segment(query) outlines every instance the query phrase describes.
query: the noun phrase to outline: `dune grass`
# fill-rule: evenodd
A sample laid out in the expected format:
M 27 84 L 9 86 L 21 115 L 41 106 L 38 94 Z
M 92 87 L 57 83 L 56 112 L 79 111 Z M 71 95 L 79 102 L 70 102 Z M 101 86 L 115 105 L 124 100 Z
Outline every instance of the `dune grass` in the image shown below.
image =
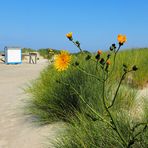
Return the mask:
M 29 113 L 37 117 L 40 122 L 46 123 L 61 119 L 62 120 L 68 120 L 69 116 L 75 112 L 74 109 L 81 111 L 85 109 L 85 105 L 81 104 L 78 96 L 73 93 L 69 87 L 63 84 L 59 84 L 57 81 L 61 80 L 65 82 L 73 85 L 77 90 L 86 100 L 89 103 L 97 110 L 101 111 L 101 103 L 99 98 L 101 98 L 102 84 L 93 78 L 88 76 L 75 68 L 70 67 L 68 71 L 61 73 L 57 73 L 52 64 L 42 72 L 40 76 L 34 83 L 30 85 L 27 91 L 31 96 L 30 100 L 29 100 L 27 109 Z M 111 91 L 119 80 L 119 78 L 123 72 L 122 64 L 127 64 L 130 68 L 134 64 L 138 65 L 139 70 L 127 76 L 126 80 L 123 82 L 127 85 L 129 82 L 134 86 L 143 86 L 146 84 L 148 76 L 147 70 L 148 70 L 147 62 L 148 56 L 147 49 L 140 49 L 136 50 L 129 50 L 120 52 L 116 61 L 116 66 L 111 78 L 109 79 L 110 83 L 107 87 L 108 91 L 112 95 Z M 79 62 L 81 67 L 89 73 L 96 74 L 95 68 L 96 65 L 91 61 L 87 62 L 85 59 L 88 54 L 80 55 L 75 56 L 74 61 Z M 99 77 L 99 72 L 97 74 Z M 98 108 L 98 103 L 100 105 Z M 112 69 L 112 67 L 109 68 Z
M 45 123 L 51 122 L 59 120 L 63 120 L 65 121 L 69 120 L 69 117 L 74 115 L 75 114 L 75 110 L 80 112 L 86 108 L 84 104 L 83 104 L 79 101 L 79 97 L 73 92 L 69 86 L 65 86 L 64 84 L 59 84 L 58 82 L 59 80 L 68 83 L 72 84 L 77 90 L 79 92 L 85 97 L 86 101 L 87 101 L 97 108 L 98 108 L 97 105 L 99 101 L 98 96 L 102 94 L 97 92 L 101 91 L 101 85 L 97 84 L 95 79 L 91 78 L 72 67 L 67 71 L 63 73 L 57 73 L 54 68 L 53 66 L 50 66 L 42 72 L 39 79 L 35 81 L 34 82 L 27 90 L 27 92 L 31 94 L 31 98 L 27 107 L 27 109 L 31 114 L 35 115 L 40 122 Z M 89 67 L 91 67 L 90 65 L 88 68 L 88 63 L 86 63 L 84 58 L 83 56 L 83 60 L 81 60 L 83 67 L 88 71 L 95 73 L 94 69 Z M 93 87 L 90 87 L 93 82 Z M 80 55 L 79 58 L 81 59 Z
M 118 57 L 116 63 L 116 67 L 115 74 L 114 72 L 115 77 L 120 77 L 120 76 L 122 72 L 121 65 L 125 64 L 129 65 L 129 67 L 133 65 L 137 65 L 138 69 L 139 70 L 135 73 L 134 73 L 128 77 L 128 78 L 132 84 L 133 86 L 138 87 L 144 87 L 148 82 L 148 48 L 143 48 L 139 49 L 135 49 L 123 50 L 122 51 L 118 53 Z
M 94 121 L 87 118 L 82 114 L 77 114 L 77 119 L 71 119 L 71 124 L 68 124 L 67 129 L 66 127 L 65 132 L 61 133 L 53 143 L 55 147 L 56 148 L 103 148 L 112 148 L 110 147 L 119 148 L 123 148 L 127 146 L 123 146 L 122 141 L 112 129 L 107 126 L 109 125 L 104 124 L 100 121 Z M 128 116 L 119 112 L 120 119 L 119 117 L 117 123 L 121 126 L 122 130 L 122 133 L 127 141 L 129 140 L 131 131 L 131 124 L 130 120 L 131 120 Z M 141 135 L 137 136 L 137 140 L 136 141 L 131 147 L 132 148 L 147 148 L 148 144 L 148 130 L 145 130 Z M 135 134 L 137 134 L 141 129 L 140 130 L 141 127 L 138 128 L 140 129 L 136 129 Z
M 27 105 L 27 112 L 35 117 L 34 120 L 42 124 L 45 124 L 57 121 L 63 121 L 68 123 L 67 132 L 59 137 L 54 144 L 57 148 L 61 147 L 72 148 L 77 148 L 114 147 L 125 147 L 122 141 L 114 130 L 107 125 L 101 122 L 98 118 L 87 106 L 80 98 L 79 93 L 85 100 L 86 103 L 96 111 L 100 113 L 104 118 L 106 120 L 110 120 L 104 108 L 102 100 L 102 83 L 98 81 L 93 77 L 87 74 L 80 71 L 74 66 L 70 66 L 68 70 L 64 72 L 60 73 L 56 72 L 52 64 L 48 68 L 43 71 L 38 79 L 31 84 L 27 90 L 31 97 Z M 113 72 L 107 82 L 105 95 L 107 99 L 107 104 L 109 105 L 115 93 L 115 89 L 120 78 L 123 73 L 123 64 L 127 64 L 129 66 L 129 70 L 134 65 L 138 66 L 139 71 L 130 73 L 126 78 L 118 93 L 115 103 L 111 110 L 111 114 L 112 114 L 115 122 L 118 126 L 124 138 L 128 143 L 132 142 L 131 138 L 136 136 L 132 134 L 137 134 L 143 130 L 141 126 L 135 129 L 137 131 L 132 131 L 135 125 L 142 122 L 146 123 L 148 118 L 146 110 L 141 118 L 135 118 L 130 116 L 131 111 L 135 104 L 136 96 L 136 91 L 135 87 L 140 87 L 144 86 L 147 82 L 147 67 L 146 63 L 148 55 L 147 53 L 147 49 L 139 49 L 137 50 L 133 50 L 121 51 L 118 55 L 116 62 L 115 68 Z M 86 56 L 91 53 L 87 53 L 83 54 L 78 54 L 73 57 L 73 63 L 77 62 L 81 68 L 87 72 L 97 76 L 98 77 L 102 77 L 101 72 L 96 72 L 96 65 L 93 60 L 94 57 L 88 61 L 85 60 Z M 142 137 L 140 133 L 136 138 L 138 140 L 131 145 L 135 148 L 138 147 L 144 147 L 148 145 L 148 141 L 147 140 L 148 134 L 147 130 L 142 133 Z M 69 84 L 74 87 L 76 91 L 72 90 L 70 86 L 64 84 Z M 108 68 L 112 69 L 112 65 Z M 139 78 L 143 77 L 143 79 Z

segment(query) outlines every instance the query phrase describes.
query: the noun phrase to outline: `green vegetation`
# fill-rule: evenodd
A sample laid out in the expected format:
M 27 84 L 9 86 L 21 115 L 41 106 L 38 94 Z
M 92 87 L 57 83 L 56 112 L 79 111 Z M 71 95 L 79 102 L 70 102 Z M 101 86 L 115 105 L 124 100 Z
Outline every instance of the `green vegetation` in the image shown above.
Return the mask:
M 131 116 L 131 114 L 136 103 L 136 90 L 130 86 L 141 87 L 147 83 L 147 76 L 148 66 L 145 64 L 148 57 L 147 49 L 139 49 L 137 50 L 128 50 L 122 51 L 118 54 L 114 70 L 110 77 L 108 78 L 105 89 L 105 96 L 107 99 L 107 105 L 111 104 L 117 84 L 123 73 L 123 64 L 124 64 L 130 67 L 126 69 L 131 69 L 136 64 L 139 70 L 128 74 L 124 80 L 120 88 L 113 107 L 110 110 L 115 123 L 120 130 L 123 140 L 120 137 L 116 130 L 109 126 L 107 122 L 104 123 L 90 108 L 93 108 L 97 112 L 103 116 L 104 120 L 112 124 L 110 117 L 103 105 L 102 82 L 99 81 L 93 76 L 102 77 L 101 68 L 96 72 L 96 63 L 94 63 L 95 58 L 92 53 L 75 54 L 72 62 L 76 66 L 70 66 L 67 71 L 59 73 L 55 71 L 53 65 L 51 65 L 41 73 L 40 78 L 36 80 L 33 84 L 29 86 L 27 92 L 31 94 L 31 97 L 27 105 L 27 112 L 35 117 L 34 120 L 42 124 L 45 124 L 57 121 L 67 121 L 67 128 L 64 134 L 61 135 L 54 144 L 56 148 L 84 148 L 111 147 L 134 147 L 132 148 L 142 147 L 146 148 L 148 145 L 148 137 L 147 124 L 148 114 L 147 101 L 145 104 L 145 109 L 141 117 L 136 117 L 139 113 L 135 110 L 135 116 Z M 92 56 L 91 60 L 85 61 L 88 54 Z M 124 139 L 129 144 L 125 146 Z M 110 66 L 108 70 L 112 70 L 112 66 Z M 83 69 L 78 70 L 78 67 L 82 67 Z M 113 63 L 113 59 L 111 59 L 111 63 Z M 80 97 L 84 98 L 84 102 Z
M 118 53 L 118 56 L 116 64 L 115 77 L 119 78 L 122 72 L 121 65 L 125 64 L 131 66 L 133 65 L 137 65 L 138 69 L 139 69 L 136 73 L 132 73 L 128 78 L 128 79 L 132 85 L 137 87 L 141 87 L 145 86 L 148 82 L 148 48 L 142 48 L 140 49 L 124 50 Z
M 59 120 L 69 120 L 69 117 L 75 113 L 75 109 L 81 111 L 86 108 L 84 104 L 79 101 L 79 97 L 75 94 L 73 92 L 69 86 L 65 86 L 65 84 L 61 84 L 59 85 L 58 81 L 62 81 L 70 83 L 82 94 L 83 94 L 87 101 L 91 103 L 97 107 L 95 108 L 99 108 L 97 104 L 98 104 L 99 90 L 101 93 L 101 85 L 97 84 L 95 79 L 91 78 L 72 67 L 67 71 L 63 73 L 57 73 L 54 68 L 53 66 L 50 66 L 42 72 L 40 78 L 34 82 L 32 86 L 30 86 L 28 92 L 31 93 L 32 97 L 30 101 L 28 106 L 30 113 L 36 116 L 40 122 L 46 123 Z M 84 57 L 81 64 L 87 71 L 91 71 L 95 73 L 94 69 L 89 67 L 88 68 L 88 63 L 86 63 Z M 75 57 L 75 58 L 82 59 L 82 58 L 81 54 L 79 57 Z M 90 88 L 90 86 L 93 82 L 94 87 Z M 94 96 L 98 96 L 97 98 Z
M 59 50 L 48 48 L 44 49 L 39 49 L 38 51 L 40 55 L 46 59 L 51 59 L 54 53 L 55 54 L 56 54 L 60 52 Z M 51 51 L 53 52 L 50 52 Z
M 22 53 L 24 53 L 35 52 L 36 50 L 29 48 L 22 48 Z
M 56 148 L 123 148 L 122 142 L 120 138 L 117 135 L 108 125 L 104 124 L 100 121 L 96 121 L 90 120 L 83 115 L 82 114 L 78 114 L 77 120 L 73 119 L 71 119 L 71 124 L 68 124 L 66 130 L 65 128 L 65 132 L 61 134 L 59 134 L 58 138 L 53 142 L 55 147 Z M 142 135 L 137 136 L 137 140 L 132 146 L 132 148 L 147 148 L 148 144 L 148 130 L 145 130 Z M 131 131 L 129 124 L 129 119 L 126 118 L 125 115 L 119 116 L 123 118 L 124 119 L 119 118 L 118 123 L 123 129 L 124 130 L 122 132 L 127 141 L 127 139 L 131 136 L 129 134 Z M 137 134 L 140 129 L 135 129 L 137 130 L 136 132 Z

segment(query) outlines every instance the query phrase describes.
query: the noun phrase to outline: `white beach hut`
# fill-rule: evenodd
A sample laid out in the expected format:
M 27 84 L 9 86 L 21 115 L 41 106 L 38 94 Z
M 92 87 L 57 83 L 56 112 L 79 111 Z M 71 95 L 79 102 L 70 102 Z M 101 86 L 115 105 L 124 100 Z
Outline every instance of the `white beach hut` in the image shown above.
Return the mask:
M 4 48 L 5 56 L 5 63 L 8 64 L 21 64 L 22 62 L 22 52 L 21 48 L 17 47 L 6 47 Z

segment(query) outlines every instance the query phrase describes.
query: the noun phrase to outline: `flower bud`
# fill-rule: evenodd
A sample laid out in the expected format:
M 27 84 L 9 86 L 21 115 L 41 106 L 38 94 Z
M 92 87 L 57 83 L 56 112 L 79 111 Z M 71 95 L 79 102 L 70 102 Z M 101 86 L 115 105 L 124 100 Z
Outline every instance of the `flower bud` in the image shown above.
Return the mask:
M 102 51 L 100 50 L 98 50 L 98 55 L 101 55 L 102 53 Z
M 114 44 L 111 45 L 113 46 L 111 47 L 116 48 L 116 45 Z
M 77 41 L 75 42 L 78 47 L 80 47 L 80 43 L 81 42 Z
M 86 60 L 92 59 L 91 58 L 91 56 L 89 55 L 87 55 L 85 59 Z
M 111 48 L 110 46 L 110 51 L 112 51 L 116 49 L 116 45 L 114 44 L 112 44 Z
M 125 64 L 122 65 L 124 66 L 122 67 L 127 68 L 127 65 Z
M 136 65 L 135 64 L 132 68 L 133 71 L 137 71 L 138 69 Z
M 106 63 L 108 65 L 112 64 L 111 63 L 110 60 L 107 60 Z
M 75 64 L 75 66 L 78 66 L 79 64 L 80 63 L 76 61 Z
M 100 64 L 104 65 L 105 63 L 105 62 L 104 58 L 102 58 L 101 57 Z
M 98 54 L 94 57 L 98 60 L 100 59 L 100 55 Z
M 108 60 L 110 58 L 111 54 L 109 52 L 107 55 Z

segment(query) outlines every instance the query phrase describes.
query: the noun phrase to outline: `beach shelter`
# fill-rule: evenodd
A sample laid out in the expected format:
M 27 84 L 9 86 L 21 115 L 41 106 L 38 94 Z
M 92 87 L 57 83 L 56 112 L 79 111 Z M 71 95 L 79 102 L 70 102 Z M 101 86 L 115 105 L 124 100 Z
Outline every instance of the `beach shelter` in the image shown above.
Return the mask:
M 22 52 L 21 48 L 17 47 L 6 47 L 4 48 L 5 58 L 5 63 L 8 64 L 21 64 L 22 62 Z

